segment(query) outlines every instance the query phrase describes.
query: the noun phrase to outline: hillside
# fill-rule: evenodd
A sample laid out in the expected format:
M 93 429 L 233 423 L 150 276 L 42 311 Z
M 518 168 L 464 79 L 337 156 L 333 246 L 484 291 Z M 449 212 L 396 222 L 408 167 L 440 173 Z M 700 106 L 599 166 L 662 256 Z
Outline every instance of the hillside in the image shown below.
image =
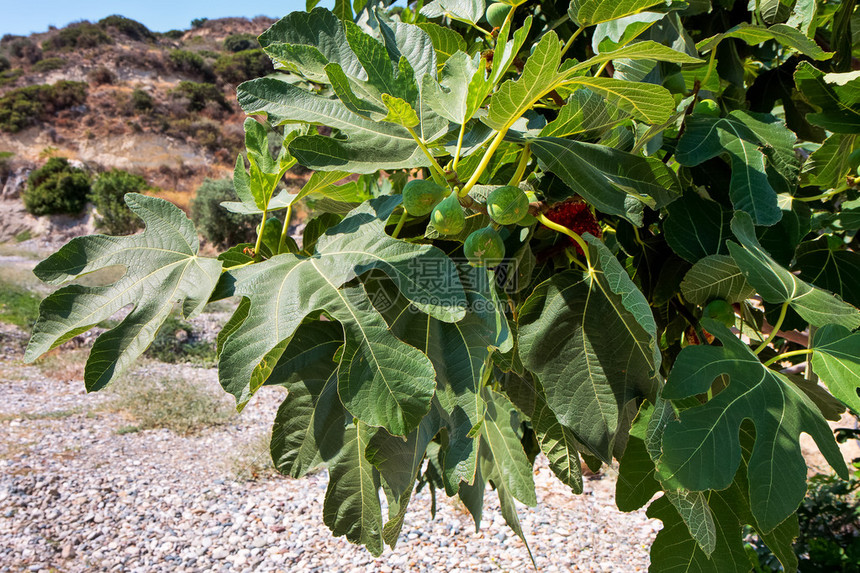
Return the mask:
M 228 177 L 237 153 L 242 149 L 244 117 L 235 100 L 235 85 L 274 70 L 254 38 L 274 22 L 266 17 L 195 20 L 190 30 L 154 33 L 138 22 L 117 15 L 93 23 L 85 21 L 27 36 L 6 35 L 0 41 L 0 159 L 0 188 L 7 197 L 18 190 L 27 173 L 50 156 L 60 156 L 79 161 L 94 173 L 117 167 L 144 176 L 148 183 L 184 207 L 189 196 L 205 177 Z

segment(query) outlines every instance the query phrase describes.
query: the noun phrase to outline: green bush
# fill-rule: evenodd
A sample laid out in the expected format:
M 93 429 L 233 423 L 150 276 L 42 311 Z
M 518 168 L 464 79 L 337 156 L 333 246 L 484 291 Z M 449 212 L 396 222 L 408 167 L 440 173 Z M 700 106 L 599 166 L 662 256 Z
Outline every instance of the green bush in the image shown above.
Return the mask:
M 9 174 L 11 170 L 10 161 L 14 154 L 15 153 L 4 151 L 0 151 L 0 181 L 6 178 Z
M 37 85 L 14 89 L 9 92 L 0 99 L 0 130 L 14 133 L 24 128 L 42 121 L 51 120 L 56 112 L 85 103 L 87 92 L 87 84 L 83 82 L 73 82 L 63 80 L 51 85 Z
M 139 88 L 133 91 L 131 95 L 132 106 L 135 112 L 142 113 L 146 113 L 150 111 L 154 108 L 154 100 L 151 95 Z
M 39 61 L 33 65 L 33 71 L 38 72 L 46 72 L 61 69 L 66 66 L 66 60 L 58 57 L 51 57 Z
M 51 157 L 44 166 L 33 171 L 29 176 L 27 186 L 23 194 L 24 205 L 28 212 L 38 216 L 52 214 L 76 214 L 80 212 L 86 203 L 90 190 L 90 177 L 82 170 L 71 166 L 67 159 L 59 157 Z
M 8 59 L 2 56 L 0 56 L 0 72 L 4 72 L 10 69 L 11 65 Z
M 269 58 L 262 49 L 252 49 L 220 56 L 214 66 L 215 72 L 222 81 L 236 85 L 253 78 L 267 75 L 273 72 L 274 68 Z
M 177 87 L 169 93 L 174 97 L 180 97 L 188 100 L 188 111 L 199 111 L 203 110 L 208 102 L 213 102 L 219 105 L 222 109 L 229 110 L 230 108 L 222 92 L 214 84 L 208 83 L 200 83 L 188 81 L 181 81 Z
M 198 29 L 202 27 L 208 20 L 208 18 L 196 18 L 191 21 L 191 25 L 192 29 Z
M 224 49 L 230 52 L 240 52 L 260 48 L 260 45 L 257 39 L 253 34 L 247 33 L 229 35 L 224 41 Z
M 0 72 L 0 87 L 9 84 L 14 83 L 17 79 L 23 75 L 23 70 L 20 68 L 16 68 Z
M 28 38 L 21 36 L 5 35 L 0 43 L 6 50 L 8 54 L 17 59 L 25 61 L 32 64 L 38 61 L 42 58 L 42 51 L 33 41 Z
M 42 45 L 44 50 L 48 51 L 57 50 L 66 50 L 90 48 L 113 43 L 113 39 L 103 30 L 98 26 L 87 21 L 83 21 L 78 23 L 70 25 L 62 29 L 53 37 L 45 41 Z
M 87 80 L 91 83 L 95 85 L 112 84 L 116 78 L 116 77 L 112 71 L 104 66 L 99 66 L 91 70 L 87 74 Z
M 123 197 L 130 192 L 141 192 L 149 186 L 143 177 L 119 169 L 115 169 L 100 175 L 93 185 L 91 199 L 97 211 L 98 215 L 95 220 L 97 229 L 112 235 L 125 235 L 133 233 L 141 227 L 141 220 L 128 208 Z
M 238 142 L 232 140 L 224 134 L 222 123 L 204 117 L 202 118 L 187 118 L 173 119 L 165 125 L 164 132 L 170 136 L 194 141 L 212 152 L 222 148 L 228 148 L 232 152 Z
M 860 461 L 855 460 L 856 474 L 847 482 L 833 475 L 818 474 L 812 477 L 806 497 L 798 510 L 799 532 L 794 548 L 799 561 L 798 570 L 804 573 L 860 573 Z M 778 561 L 772 552 L 756 534 L 750 534 L 747 539 L 751 560 L 757 571 L 772 572 L 782 571 Z
M 99 21 L 98 26 L 105 30 L 112 29 L 120 33 L 133 40 L 142 41 L 151 41 L 155 39 L 155 35 L 143 24 L 132 19 L 119 15 L 111 15 Z
M 176 40 L 181 39 L 184 35 L 185 31 L 173 29 L 166 32 L 160 34 L 160 35 L 169 39 Z
M 142 430 L 164 428 L 183 435 L 191 434 L 209 427 L 227 423 L 235 414 L 235 410 L 217 394 L 206 388 L 203 384 L 183 379 L 170 379 L 149 377 L 142 379 L 126 377 L 110 388 L 113 399 L 106 404 L 107 408 L 113 411 L 121 412 L 130 417 L 133 424 L 119 428 L 118 434 L 132 433 Z
M 224 179 L 218 180 L 206 179 L 198 189 L 194 198 L 191 203 L 192 219 L 201 235 L 208 241 L 219 247 L 253 241 L 256 235 L 255 230 L 258 217 L 241 215 L 229 212 L 219 205 L 225 201 L 235 201 L 236 197 L 231 179 Z
M 170 51 L 168 55 L 172 68 L 176 71 L 196 76 L 206 80 L 214 78 L 212 70 L 208 64 L 202 56 L 196 52 L 180 49 Z

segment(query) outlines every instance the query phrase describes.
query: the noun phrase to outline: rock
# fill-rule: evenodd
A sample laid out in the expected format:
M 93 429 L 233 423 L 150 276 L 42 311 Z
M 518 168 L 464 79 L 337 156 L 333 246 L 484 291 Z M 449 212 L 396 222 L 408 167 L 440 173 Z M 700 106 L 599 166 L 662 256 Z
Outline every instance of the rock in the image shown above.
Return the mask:
M 27 167 L 20 167 L 8 175 L 0 193 L 0 198 L 7 200 L 20 198 L 21 193 L 25 190 L 27 180 L 32 169 Z
M 75 555 L 75 551 L 74 546 L 70 543 L 66 543 L 68 544 L 63 545 L 61 552 L 61 559 L 72 559 Z
M 217 560 L 221 560 L 226 558 L 230 554 L 228 550 L 222 547 L 218 547 L 213 550 L 212 554 L 212 558 Z

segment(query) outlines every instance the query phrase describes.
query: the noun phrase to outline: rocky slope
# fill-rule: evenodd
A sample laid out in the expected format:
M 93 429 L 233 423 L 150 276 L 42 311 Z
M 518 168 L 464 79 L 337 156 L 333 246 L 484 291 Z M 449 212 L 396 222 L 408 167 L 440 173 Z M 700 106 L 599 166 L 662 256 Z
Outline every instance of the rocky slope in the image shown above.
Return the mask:
M 189 194 L 204 177 L 228 176 L 237 152 L 242 148 L 242 124 L 244 117 L 235 101 L 235 86 L 242 81 L 267 73 L 272 67 L 254 39 L 273 22 L 263 16 L 250 20 L 235 18 L 195 22 L 193 29 L 154 34 L 137 22 L 119 17 L 110 17 L 96 23 L 83 22 L 26 37 L 6 35 L 0 41 L 0 157 L 7 167 L 0 166 L 0 190 L 6 183 L 6 179 L 43 162 L 46 155 L 58 155 L 82 161 L 95 172 L 116 167 L 144 175 L 153 186 Z M 84 91 L 83 99 L 54 96 L 48 89 L 64 82 L 81 82 L 67 86 Z M 40 101 L 41 108 L 29 107 L 16 116 L 12 110 L 21 109 L 21 102 Z

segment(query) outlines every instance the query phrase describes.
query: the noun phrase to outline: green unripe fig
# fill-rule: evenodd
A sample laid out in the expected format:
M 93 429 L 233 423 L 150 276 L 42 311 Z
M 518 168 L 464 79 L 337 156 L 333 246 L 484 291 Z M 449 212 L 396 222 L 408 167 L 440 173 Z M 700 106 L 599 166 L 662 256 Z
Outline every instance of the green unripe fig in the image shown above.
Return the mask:
M 524 227 L 528 227 L 533 225 L 537 223 L 537 220 L 534 216 L 527 212 L 517 223 L 519 225 Z M 525 191 L 526 196 L 529 203 L 534 203 L 539 201 L 539 199 L 533 190 Z
M 663 86 L 672 93 L 687 93 L 686 84 L 683 75 L 680 73 L 675 73 L 668 76 L 664 79 Z
M 439 233 L 447 235 L 454 235 L 459 233 L 465 228 L 465 214 L 456 193 L 452 193 L 440 202 L 433 210 L 430 218 L 434 227 Z
M 429 214 L 433 209 L 445 196 L 446 189 L 432 181 L 416 179 L 406 183 L 402 192 L 403 200 L 403 205 L 407 212 L 411 215 L 419 217 Z
M 496 3 L 492 3 L 487 7 L 486 14 L 487 22 L 494 28 L 498 28 L 502 26 L 512 6 L 498 2 Z
M 496 230 L 491 227 L 485 227 L 475 231 L 469 235 L 464 243 L 464 252 L 471 266 L 495 266 L 501 261 L 505 253 L 504 243 Z
M 714 299 L 704 308 L 704 316 L 718 321 L 729 327 L 735 326 L 735 315 L 733 307 L 727 301 L 720 299 Z
M 851 172 L 856 173 L 860 170 L 860 147 L 851 153 L 848 157 L 847 161 Z
M 493 221 L 502 225 L 507 225 L 519 222 L 528 212 L 529 200 L 525 192 L 514 186 L 508 185 L 494 189 L 489 195 L 486 202 L 488 214 Z
M 721 113 L 719 105 L 714 100 L 706 99 L 698 102 L 693 109 L 693 113 L 703 115 L 707 115 L 718 118 L 720 117 Z

